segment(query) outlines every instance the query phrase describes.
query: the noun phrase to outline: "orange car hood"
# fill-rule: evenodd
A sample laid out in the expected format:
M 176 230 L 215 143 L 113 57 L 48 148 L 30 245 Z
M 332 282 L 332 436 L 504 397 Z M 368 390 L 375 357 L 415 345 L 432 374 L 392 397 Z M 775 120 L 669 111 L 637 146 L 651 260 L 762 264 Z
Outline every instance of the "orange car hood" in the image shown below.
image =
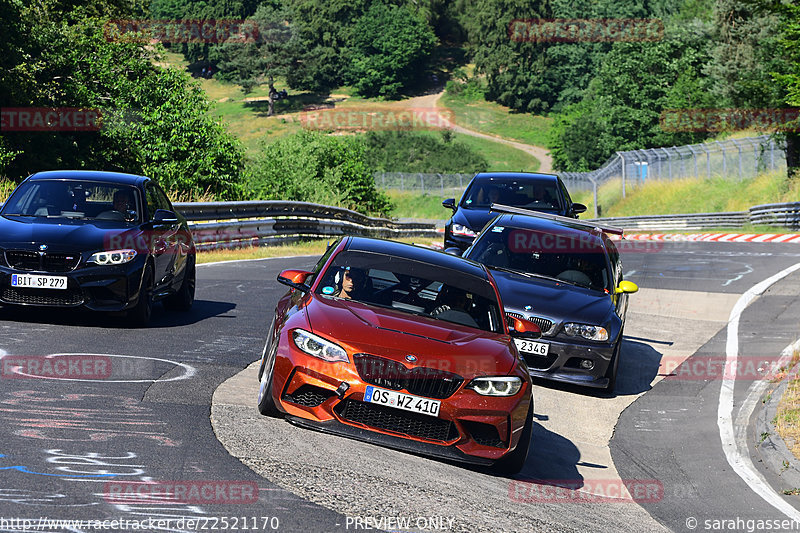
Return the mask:
M 448 322 L 388 309 L 332 298 L 321 297 L 313 299 L 305 309 L 310 324 L 314 332 L 345 345 L 347 349 L 359 353 L 368 353 L 395 360 L 407 365 L 405 356 L 411 354 L 417 358 L 417 365 L 451 371 L 465 377 L 509 374 L 514 364 L 514 356 L 508 347 L 509 336 L 481 331 Z

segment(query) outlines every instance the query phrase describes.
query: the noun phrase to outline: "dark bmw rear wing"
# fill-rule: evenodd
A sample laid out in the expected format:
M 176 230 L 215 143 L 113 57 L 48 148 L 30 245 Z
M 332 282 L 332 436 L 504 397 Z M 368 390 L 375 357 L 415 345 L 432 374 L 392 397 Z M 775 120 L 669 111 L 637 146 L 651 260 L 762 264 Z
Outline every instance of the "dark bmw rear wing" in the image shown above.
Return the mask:
M 591 229 L 598 229 L 604 232 L 622 236 L 624 229 L 619 227 L 601 224 L 594 222 L 580 220 L 572 218 L 518 207 L 508 206 L 500 204 L 492 204 L 490 210 L 495 212 L 502 213 L 516 214 L 535 217 L 545 219 L 567 223 L 584 227 Z

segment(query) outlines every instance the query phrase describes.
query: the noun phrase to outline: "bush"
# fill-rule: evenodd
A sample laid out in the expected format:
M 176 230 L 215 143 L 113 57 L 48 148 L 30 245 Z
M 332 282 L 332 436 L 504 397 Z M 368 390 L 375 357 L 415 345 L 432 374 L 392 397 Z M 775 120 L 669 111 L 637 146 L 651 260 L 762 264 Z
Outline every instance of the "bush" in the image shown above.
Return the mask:
M 485 88 L 479 79 L 472 78 L 463 83 L 451 80 L 446 83 L 446 93 L 468 102 L 485 101 Z
M 392 210 L 392 204 L 386 195 L 376 189 L 371 170 L 365 162 L 363 143 L 356 137 L 330 136 L 321 133 L 304 130 L 298 133 L 284 137 L 273 143 L 265 146 L 259 158 L 253 163 L 249 186 L 252 199 L 274 199 L 304 201 L 344 207 L 367 214 L 387 215 Z
M 389 172 L 458 173 L 472 173 L 488 169 L 488 161 L 463 143 L 452 140 L 452 132 L 443 129 L 440 136 L 421 132 L 393 131 L 368 132 L 364 137 L 366 148 L 365 160 L 372 170 Z

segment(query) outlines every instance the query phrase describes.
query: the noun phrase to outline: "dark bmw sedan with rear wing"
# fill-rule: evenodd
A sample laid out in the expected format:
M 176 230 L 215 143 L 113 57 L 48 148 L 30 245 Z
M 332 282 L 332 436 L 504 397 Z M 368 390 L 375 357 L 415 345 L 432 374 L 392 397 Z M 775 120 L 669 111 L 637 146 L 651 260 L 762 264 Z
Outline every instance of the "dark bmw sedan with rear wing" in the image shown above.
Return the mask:
M 497 212 L 507 212 L 492 220 L 463 256 L 484 264 L 491 270 L 501 295 L 506 314 L 535 322 L 542 331 L 542 339 L 517 343 L 532 376 L 612 391 L 615 386 L 629 294 L 639 290 L 633 282 L 623 280 L 622 261 L 614 243 L 604 231 L 591 223 L 502 206 L 493 206 Z M 604 228 L 610 231 L 621 231 L 614 228 Z
M 528 209 L 572 218 L 576 218 L 587 209 L 583 204 L 573 202 L 565 185 L 557 175 L 538 173 L 514 172 L 486 172 L 476 174 L 466 189 L 458 205 L 453 198 L 442 201 L 442 206 L 452 209 L 453 213 L 445 227 L 444 248 L 458 248 L 463 251 L 468 247 L 479 232 L 497 214 L 490 211 L 491 204 L 500 204 Z
M 146 177 L 112 172 L 88 171 L 51 171 L 32 174 L 17 187 L 0 210 L 0 304 L 63 308 L 82 307 L 95 311 L 126 311 L 132 322 L 141 326 L 149 322 L 154 301 L 162 301 L 168 309 L 188 310 L 193 303 L 195 286 L 195 247 L 185 219 L 175 211 L 163 190 L 152 180 Z

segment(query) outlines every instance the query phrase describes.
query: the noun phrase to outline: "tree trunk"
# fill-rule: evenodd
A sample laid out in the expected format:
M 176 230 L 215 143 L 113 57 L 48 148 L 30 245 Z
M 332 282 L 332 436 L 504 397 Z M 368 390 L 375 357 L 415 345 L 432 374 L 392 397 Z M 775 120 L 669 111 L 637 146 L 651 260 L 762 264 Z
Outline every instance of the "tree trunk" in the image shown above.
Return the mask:
M 268 87 L 269 85 L 268 102 L 268 112 L 267 116 L 274 116 L 274 108 L 275 96 L 278 94 L 274 87 L 274 81 L 272 76 L 269 76 L 269 82 Z
M 794 177 L 800 178 L 800 132 L 796 131 L 786 133 L 786 152 L 787 174 L 790 179 Z

